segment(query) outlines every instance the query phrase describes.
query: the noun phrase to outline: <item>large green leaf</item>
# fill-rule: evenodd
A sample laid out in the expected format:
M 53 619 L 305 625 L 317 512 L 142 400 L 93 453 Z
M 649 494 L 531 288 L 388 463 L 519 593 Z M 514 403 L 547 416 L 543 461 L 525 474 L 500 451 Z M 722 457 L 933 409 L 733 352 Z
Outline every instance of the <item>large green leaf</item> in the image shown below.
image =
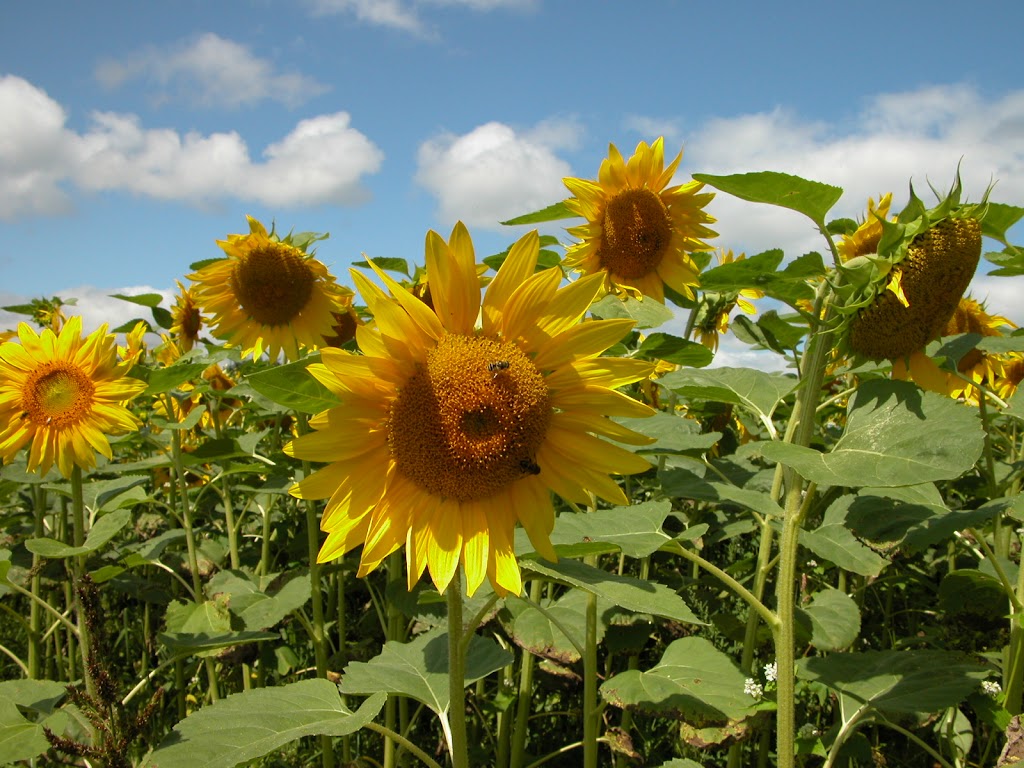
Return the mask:
M 646 613 L 686 623 L 706 624 L 695 615 L 678 594 L 658 582 L 641 580 L 608 572 L 572 559 L 563 558 L 556 564 L 525 559 L 521 563 L 521 567 L 525 570 L 592 593 L 624 609 L 640 613 Z
M 211 656 L 228 646 L 278 638 L 278 634 L 258 631 L 233 631 L 231 627 L 231 616 L 228 609 L 229 595 L 225 593 L 218 593 L 211 599 L 200 603 L 192 601 L 175 601 L 168 606 L 166 617 L 166 631 L 158 635 L 159 641 L 175 652 L 190 652 L 202 656 Z
M 972 468 L 983 448 L 984 433 L 976 412 L 946 397 L 922 390 L 906 382 L 875 380 L 862 384 L 851 403 L 846 431 L 830 453 L 823 453 L 801 446 L 779 442 L 766 442 L 758 446 L 763 457 L 791 466 L 805 478 L 822 486 L 871 486 L 888 488 L 955 478 Z
M 338 400 L 330 391 L 305 370 L 312 363 L 319 362 L 319 354 L 289 364 L 272 367 L 248 376 L 245 380 L 254 390 L 278 405 L 304 413 L 318 413 L 338 405 Z
M 634 448 L 637 452 L 681 454 L 687 454 L 698 458 L 713 447 L 723 437 L 721 432 L 702 432 L 700 422 L 682 417 L 675 413 L 660 411 L 649 417 L 633 418 L 617 418 L 617 422 L 633 430 L 656 440 L 654 444 Z
M 442 627 L 420 635 L 408 643 L 387 642 L 379 655 L 366 662 L 351 662 L 344 669 L 339 686 L 342 693 L 364 695 L 381 691 L 408 696 L 422 703 L 439 714 L 447 711 L 450 701 L 448 666 L 448 632 Z M 469 645 L 466 657 L 465 682 L 469 685 L 511 663 L 513 656 L 491 639 L 475 635 Z
M 637 329 L 653 328 L 660 326 L 673 319 L 674 315 L 671 310 L 662 303 L 649 299 L 640 301 L 629 296 L 625 299 L 609 294 L 591 306 L 590 310 L 595 316 L 603 319 L 622 318 L 629 318 L 635 320 Z
M 0 763 L 7 764 L 36 757 L 49 749 L 49 743 L 44 734 L 42 725 L 28 720 L 22 715 L 14 701 L 0 698 Z
M 832 503 L 826 511 L 823 521 L 816 529 L 802 532 L 800 539 L 800 544 L 817 556 L 826 560 L 847 571 L 870 577 L 876 577 L 890 562 L 859 540 L 846 523 L 848 512 L 856 497 L 848 494 L 841 497 Z
M 617 507 L 583 514 L 563 513 L 557 519 L 551 538 L 552 544 L 572 544 L 584 541 L 600 541 L 615 544 L 626 556 L 638 558 L 646 557 L 672 539 L 662 529 L 662 525 L 671 511 L 671 503 L 667 501 L 650 501 L 626 507 Z
M 499 223 L 510 226 L 540 223 L 571 218 L 576 218 L 577 214 L 573 212 L 566 206 L 564 202 L 558 202 L 540 210 L 526 214 L 521 215 Z
M 673 717 L 695 725 L 721 724 L 742 719 L 752 713 L 755 701 L 744 692 L 745 677 L 733 661 L 704 638 L 686 637 L 672 642 L 666 649 L 660 661 L 647 671 L 632 670 L 618 674 L 607 680 L 599 689 L 603 698 L 619 708 L 639 709 L 663 716 Z
M 783 510 L 771 497 L 769 493 L 750 488 L 742 488 L 720 480 L 700 476 L 686 468 L 676 467 L 659 473 L 663 492 L 670 497 L 686 498 L 698 500 L 733 503 L 754 511 L 764 516 L 782 518 Z
M 25 543 L 26 548 L 30 551 L 43 557 L 51 559 L 65 558 L 90 553 L 97 550 L 109 541 L 122 529 L 126 526 L 131 519 L 131 511 L 127 509 L 118 509 L 99 518 L 89 532 L 82 546 L 75 547 L 53 539 L 48 538 L 28 539 Z
M 343 704 L 336 685 L 324 679 L 312 679 L 286 685 L 240 692 L 199 710 L 177 724 L 173 731 L 142 765 L 150 768 L 230 768 L 262 756 L 298 738 L 317 735 L 342 736 L 354 733 L 376 717 L 388 697 L 383 693 L 374 693 L 354 713 Z
M 779 172 L 766 171 L 722 176 L 695 173 L 692 178 L 747 201 L 771 204 L 794 210 L 807 216 L 824 229 L 826 214 L 842 196 L 843 190 L 838 187 Z
M 686 367 L 701 368 L 711 363 L 713 359 L 713 352 L 702 344 L 665 333 L 653 333 L 645 338 L 638 351 L 639 356 L 659 359 Z
M 871 651 L 860 653 L 839 653 L 802 659 L 797 664 L 797 677 L 821 683 L 858 701 L 885 712 L 904 713 L 924 713 L 935 712 L 957 704 L 976 689 L 991 673 L 991 668 L 958 653 L 932 650 L 908 651 Z
M 708 400 L 739 405 L 750 410 L 767 425 L 771 420 L 771 416 L 778 404 L 795 389 L 798 383 L 795 378 L 777 373 L 768 373 L 746 368 L 721 367 L 707 370 L 679 370 L 668 374 L 659 381 L 664 386 L 691 400 Z
M 228 606 L 230 612 L 240 618 L 246 630 L 261 630 L 274 626 L 295 610 L 303 606 L 310 598 L 310 583 L 308 573 L 295 571 L 282 579 L 278 579 L 278 573 L 257 577 L 240 570 L 225 570 L 216 574 L 207 585 L 207 592 L 212 596 L 225 594 L 229 597 Z
M 205 369 L 209 366 L 209 362 L 197 363 L 184 363 L 180 362 L 170 366 L 161 368 L 149 368 L 137 365 L 132 368 L 131 375 L 147 382 L 147 388 L 143 391 L 142 395 L 158 395 L 177 389 L 183 384 L 200 376 Z
M 534 654 L 566 665 L 576 662 L 580 657 L 577 647 L 583 644 L 583 630 L 585 626 L 588 595 L 580 590 L 569 590 L 561 598 L 545 606 L 543 613 L 532 602 L 511 595 L 506 598 L 506 606 L 512 617 L 510 636 L 516 644 Z M 598 619 L 596 631 L 596 642 L 601 643 L 608 622 L 601 620 L 605 613 L 614 609 L 613 605 L 603 600 L 597 600 Z M 562 630 L 562 626 L 574 635 L 570 639 Z
M 1000 203 L 991 202 L 986 205 L 985 215 L 982 221 L 982 234 L 997 240 L 1003 243 L 1007 243 L 1006 236 L 1008 230 L 1024 217 L 1024 208 Z
M 854 600 L 845 593 L 833 588 L 825 588 L 815 593 L 810 603 L 801 610 L 811 620 L 811 643 L 817 648 L 831 651 L 840 650 L 849 646 L 854 642 L 860 631 L 860 612 Z

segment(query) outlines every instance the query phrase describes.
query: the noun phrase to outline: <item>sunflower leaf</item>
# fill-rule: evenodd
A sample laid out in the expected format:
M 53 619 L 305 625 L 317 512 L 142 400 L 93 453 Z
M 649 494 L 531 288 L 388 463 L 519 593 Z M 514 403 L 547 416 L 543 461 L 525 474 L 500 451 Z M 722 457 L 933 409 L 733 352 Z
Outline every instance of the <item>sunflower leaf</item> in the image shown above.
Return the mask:
M 755 700 L 744 692 L 745 676 L 728 656 L 714 647 L 708 640 L 698 637 L 686 637 L 671 642 L 656 665 L 645 671 L 632 670 L 615 675 L 603 683 L 600 689 L 601 697 L 620 708 L 640 709 L 654 714 L 671 717 L 699 726 L 725 723 L 739 720 L 752 713 Z
M 139 305 L 152 308 L 158 306 L 163 300 L 163 296 L 158 293 L 148 293 L 136 295 L 114 294 L 109 296 L 115 298 Z
M 722 437 L 722 432 L 702 432 L 700 423 L 695 420 L 682 417 L 675 413 L 660 411 L 648 417 L 631 418 L 627 417 L 616 418 L 615 421 L 632 430 L 657 440 L 651 445 L 633 447 L 636 453 L 687 454 L 697 458 L 714 446 Z
M 577 217 L 577 215 L 568 208 L 564 202 L 559 202 L 534 212 L 518 216 L 509 220 L 500 222 L 503 225 L 513 226 L 540 223 Z
M 681 338 L 665 333 L 654 333 L 644 339 L 637 353 L 640 357 L 648 357 L 662 360 L 682 366 L 697 368 L 705 367 L 713 361 L 713 354 L 710 349 L 696 342 Z
M 610 573 L 578 561 L 564 558 L 555 564 L 525 558 L 519 563 L 523 569 L 552 579 L 558 582 L 582 589 L 612 602 L 622 608 L 639 613 L 646 613 L 682 622 L 702 625 L 706 624 L 695 615 L 678 594 L 658 582 L 642 580 Z
M 707 174 L 694 174 L 693 178 L 719 190 L 748 201 L 776 205 L 802 213 L 824 229 L 826 214 L 842 196 L 843 190 L 838 187 L 779 172 L 765 171 L 761 172 L 719 176 Z
M 351 662 L 345 668 L 338 686 L 342 693 L 360 695 L 383 692 L 405 695 L 418 701 L 439 714 L 447 711 L 450 701 L 448 667 L 448 644 L 447 631 L 442 627 L 420 635 L 408 643 L 388 641 L 379 655 L 366 662 Z M 491 639 L 474 635 L 466 654 L 465 684 L 469 685 L 511 663 L 513 656 Z
M 134 366 L 129 375 L 146 382 L 148 386 L 142 396 L 161 394 L 177 389 L 183 384 L 192 380 L 201 375 L 205 371 L 209 364 L 205 363 L 180 363 L 162 368 L 151 368 L 140 365 Z
M 334 684 L 321 678 L 284 685 L 246 691 L 232 695 L 212 705 L 200 709 L 177 724 L 173 731 L 142 765 L 151 768 L 193 768 L 199 764 L 207 768 L 230 768 L 260 757 L 298 738 L 317 735 L 342 736 L 353 733 L 363 727 L 379 713 L 387 698 L 385 693 L 372 694 L 354 713 L 345 706 Z
M 1000 203 L 989 202 L 986 206 L 984 217 L 981 222 L 982 234 L 1007 245 L 1006 236 L 1008 230 L 1024 217 L 1024 208 Z
M 861 620 L 859 609 L 853 599 L 844 592 L 833 588 L 825 588 L 816 592 L 810 604 L 801 610 L 809 619 L 812 628 L 810 642 L 819 650 L 836 651 L 850 646 L 860 632 Z
M 312 363 L 319 361 L 319 354 L 288 364 L 274 367 L 249 375 L 245 380 L 255 391 L 281 406 L 305 413 L 318 413 L 338 405 L 338 400 L 328 389 L 305 370 Z
M 610 294 L 591 305 L 590 310 L 594 316 L 602 319 L 625 318 L 630 318 L 636 321 L 636 329 L 642 329 L 658 327 L 673 319 L 674 315 L 671 310 L 659 302 L 651 300 L 640 301 L 631 297 L 622 299 Z
M 977 688 L 990 675 L 990 668 L 959 653 L 933 650 L 871 651 L 859 653 L 839 653 L 802 659 L 797 664 L 797 677 L 818 682 L 865 705 L 884 712 L 915 713 L 935 712 L 957 704 Z
M 571 544 L 583 541 L 595 541 L 612 543 L 626 556 L 640 558 L 650 555 L 672 538 L 662 530 L 662 525 L 671 511 L 671 501 L 650 501 L 626 507 L 616 507 L 585 514 L 563 513 L 557 518 L 551 538 L 553 544 Z
M 889 488 L 956 478 L 974 466 L 983 449 L 984 433 L 978 415 L 949 398 L 921 390 L 907 382 L 875 380 L 862 384 L 851 402 L 845 433 L 828 454 L 794 444 L 772 441 L 757 447 L 763 457 L 789 466 L 820 486 L 876 487 Z
M 795 389 L 798 383 L 793 377 L 745 368 L 722 367 L 708 370 L 680 370 L 666 375 L 660 380 L 661 384 L 686 398 L 735 404 L 749 409 L 763 421 L 767 422 L 780 402 Z
M 373 264 L 381 269 L 398 273 L 411 278 L 408 263 L 406 259 L 394 257 L 372 257 Z M 351 266 L 366 269 L 371 269 L 370 264 L 366 261 L 353 262 Z
M 1005 277 L 1018 276 L 1024 274 L 1024 248 L 1010 245 L 1001 252 L 985 252 L 985 259 L 999 267 L 990 272 L 991 275 Z
M 122 529 L 126 526 L 131 519 L 131 511 L 127 509 L 118 509 L 99 518 L 91 529 L 82 546 L 74 546 L 52 539 L 43 537 L 26 540 L 25 545 L 28 550 L 43 557 L 50 559 L 60 559 L 94 552 L 108 542 Z

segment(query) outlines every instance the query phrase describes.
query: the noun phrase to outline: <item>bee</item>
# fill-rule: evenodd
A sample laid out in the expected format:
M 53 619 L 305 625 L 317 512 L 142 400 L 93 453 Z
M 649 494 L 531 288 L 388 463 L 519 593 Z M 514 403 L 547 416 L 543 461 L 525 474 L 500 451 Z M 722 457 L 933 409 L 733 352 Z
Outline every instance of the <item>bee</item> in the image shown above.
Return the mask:
M 502 371 L 506 371 L 510 366 L 510 362 L 506 360 L 499 360 L 488 363 L 487 370 L 492 373 L 492 379 L 496 379 Z
M 541 472 L 541 468 L 530 458 L 524 458 L 519 462 L 519 466 L 524 474 L 536 475 Z

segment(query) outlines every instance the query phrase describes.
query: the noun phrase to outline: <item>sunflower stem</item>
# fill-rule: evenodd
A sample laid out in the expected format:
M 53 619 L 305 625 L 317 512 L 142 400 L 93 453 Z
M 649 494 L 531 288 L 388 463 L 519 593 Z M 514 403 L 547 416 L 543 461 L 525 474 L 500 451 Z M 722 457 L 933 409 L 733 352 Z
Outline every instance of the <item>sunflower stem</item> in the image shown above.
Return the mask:
M 192 582 L 194 600 L 201 605 L 205 600 L 199 566 L 186 479 L 182 454 L 182 441 L 181 430 L 172 430 L 172 457 L 175 478 L 178 489 L 178 500 L 180 508 L 182 527 L 185 534 L 187 553 Z M 210 699 L 214 702 L 219 701 L 219 689 L 215 661 L 208 657 L 203 660 L 207 676 Z M 167 394 L 165 406 L 168 414 L 174 413 L 173 403 Z
M 97 689 L 89 664 L 91 649 L 89 625 L 77 587 L 73 592 L 77 620 L 79 645 L 83 668 L 83 677 L 88 694 L 95 699 L 97 695 Z M 70 478 L 72 501 L 72 521 L 73 543 L 74 547 L 83 547 L 85 540 L 85 515 L 82 472 L 81 467 L 75 464 Z M 73 572 L 75 585 L 80 585 L 86 571 L 86 554 L 73 556 Z
M 519 685 L 517 694 L 515 719 L 511 738 L 509 768 L 520 768 L 523 764 L 532 696 L 535 659 L 533 654 L 523 651 L 521 655 Z M 529 601 L 538 606 L 541 598 L 542 584 L 540 579 L 532 579 L 529 585 Z
M 317 677 L 323 679 L 327 678 L 327 647 L 325 630 L 323 598 L 321 579 L 321 567 L 318 560 L 319 544 L 319 529 L 316 506 L 309 500 L 304 500 L 303 504 L 305 512 L 312 611 L 311 633 L 314 649 Z M 323 768 L 334 768 L 335 760 L 333 741 L 330 736 L 322 735 L 320 739 Z M 308 431 L 308 422 L 304 414 L 297 412 L 300 435 Z M 302 461 L 303 476 L 308 477 L 312 471 L 309 461 Z
M 599 712 L 597 702 L 597 594 L 588 590 L 586 595 L 585 634 L 583 652 L 583 671 L 584 683 L 582 707 L 583 711 L 583 768 L 597 768 L 598 758 Z M 584 558 L 590 565 L 597 566 L 597 557 Z
M 466 725 L 465 678 L 465 654 L 462 642 L 463 630 L 463 608 L 461 584 L 462 568 L 460 563 L 446 591 L 448 614 L 449 709 L 450 739 L 449 746 L 453 768 L 469 768 L 467 731 Z
M 30 603 L 28 660 L 27 661 L 27 678 L 32 679 L 39 679 L 41 670 L 41 656 L 42 608 L 39 604 L 41 588 L 41 556 L 33 552 L 32 565 L 32 574 L 30 589 L 34 599 Z M 39 540 L 44 534 L 44 521 L 46 501 L 46 493 L 41 484 L 33 486 L 34 537 Z

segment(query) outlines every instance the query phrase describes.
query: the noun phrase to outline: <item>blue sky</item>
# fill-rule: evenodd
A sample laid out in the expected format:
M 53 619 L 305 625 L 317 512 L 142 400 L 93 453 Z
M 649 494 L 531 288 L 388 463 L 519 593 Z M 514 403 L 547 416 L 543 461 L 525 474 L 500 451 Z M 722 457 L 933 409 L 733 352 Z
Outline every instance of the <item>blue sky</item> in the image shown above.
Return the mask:
M 971 11 L 946 0 L 906 0 L 882 9 L 860 3 L 523 0 L 251 0 L 70 3 L 43 0 L 0 4 L 0 301 L 5 305 L 40 295 L 78 296 L 87 325 L 133 316 L 133 307 L 103 298 L 113 292 L 171 291 L 192 262 L 220 255 L 214 240 L 246 230 L 246 213 L 288 229 L 331 232 L 317 253 L 343 282 L 359 254 L 402 257 L 421 264 L 426 230 L 448 232 L 457 218 L 468 223 L 481 257 L 504 247 L 520 233 L 496 222 L 563 199 L 563 176 L 594 177 L 611 141 L 628 155 L 639 141 L 665 135 L 669 154 L 686 147 L 677 182 L 696 172 L 784 171 L 843 186 L 847 193 L 834 215 L 860 216 L 867 196 L 893 190 L 901 208 L 909 179 L 946 188 L 960 159 L 968 195 L 977 200 L 992 177 L 1000 180 L 993 199 L 1024 206 L 1024 70 L 1018 50 L 1024 7 L 1018 0 L 977 3 Z M 752 253 L 781 245 L 790 256 L 821 247 L 800 216 L 780 209 L 760 208 L 720 196 L 711 204 L 722 246 Z M 1014 310 L 1020 281 L 978 277 L 975 288 L 995 309 Z

